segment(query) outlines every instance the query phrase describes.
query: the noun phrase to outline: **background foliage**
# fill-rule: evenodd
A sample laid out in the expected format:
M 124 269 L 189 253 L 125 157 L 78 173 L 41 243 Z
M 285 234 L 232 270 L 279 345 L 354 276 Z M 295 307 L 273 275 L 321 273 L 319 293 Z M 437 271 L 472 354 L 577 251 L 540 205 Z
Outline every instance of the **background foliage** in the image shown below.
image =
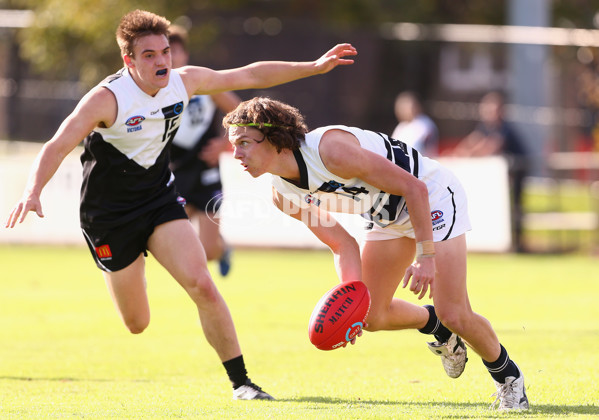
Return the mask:
M 343 31 L 375 29 L 379 23 L 392 21 L 435 23 L 505 24 L 508 1 L 490 2 L 483 0 L 421 0 L 417 2 L 402 0 L 337 0 L 333 1 L 305 0 L 156 0 L 149 1 L 129 0 L 103 0 L 100 5 L 96 0 L 3 0 L 0 5 L 6 8 L 26 8 L 35 11 L 35 22 L 32 27 L 22 30 L 19 37 L 22 57 L 31 62 L 36 70 L 53 75 L 64 75 L 80 77 L 84 81 L 96 83 L 102 75 L 108 74 L 120 65 L 120 58 L 114 38 L 114 32 L 121 16 L 134 8 L 146 9 L 165 16 L 172 21 L 184 15 L 190 17 L 195 24 L 196 38 L 203 40 L 198 44 L 194 44 L 194 48 L 207 49 L 215 42 L 219 35 L 228 30 L 227 22 L 217 17 L 234 15 L 251 16 L 275 16 L 281 19 L 304 19 L 323 26 L 336 28 Z M 589 28 L 593 26 L 594 14 L 599 7 L 599 0 L 554 0 L 553 4 L 555 25 L 559 25 Z

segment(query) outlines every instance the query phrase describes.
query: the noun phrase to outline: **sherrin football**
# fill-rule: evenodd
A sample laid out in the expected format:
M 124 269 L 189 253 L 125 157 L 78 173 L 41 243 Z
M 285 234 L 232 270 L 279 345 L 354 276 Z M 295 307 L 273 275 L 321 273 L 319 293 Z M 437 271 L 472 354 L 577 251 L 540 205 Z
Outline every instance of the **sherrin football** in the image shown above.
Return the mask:
M 362 329 L 367 318 L 371 303 L 370 294 L 365 284 L 360 281 L 352 281 L 339 284 L 324 294 L 315 307 L 312 313 L 309 324 L 309 336 L 311 343 L 321 350 L 332 350 L 342 347 L 353 339 Z

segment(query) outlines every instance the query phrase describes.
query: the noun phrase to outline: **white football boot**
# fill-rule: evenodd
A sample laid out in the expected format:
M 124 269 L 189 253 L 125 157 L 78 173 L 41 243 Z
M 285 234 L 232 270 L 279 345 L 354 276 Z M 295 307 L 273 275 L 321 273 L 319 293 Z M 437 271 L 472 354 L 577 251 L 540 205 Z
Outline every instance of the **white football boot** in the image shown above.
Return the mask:
M 467 360 L 467 350 L 465 345 L 461 338 L 453 333 L 446 343 L 441 343 L 438 341 L 432 342 L 428 342 L 428 348 L 436 355 L 441 357 L 443 366 L 448 376 L 452 378 L 458 378 L 462 373 L 464 371 Z
M 253 400 L 255 399 L 260 400 L 275 400 L 272 396 L 265 392 L 258 386 L 253 383 L 248 378 L 245 384 L 233 390 L 233 400 Z
M 506 383 L 501 383 L 494 381 L 497 389 L 496 393 L 492 395 L 497 397 L 491 406 L 493 409 L 497 404 L 499 402 L 497 409 L 501 411 L 518 410 L 529 410 L 529 402 L 526 393 L 523 374 L 517 365 L 520 376 L 517 378 L 511 376 L 506 378 Z

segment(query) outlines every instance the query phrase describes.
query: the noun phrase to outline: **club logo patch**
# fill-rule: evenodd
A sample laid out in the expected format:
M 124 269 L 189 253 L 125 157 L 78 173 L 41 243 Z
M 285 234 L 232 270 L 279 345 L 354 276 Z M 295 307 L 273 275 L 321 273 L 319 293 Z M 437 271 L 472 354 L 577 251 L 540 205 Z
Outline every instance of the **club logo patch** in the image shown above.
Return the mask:
M 110 248 L 108 244 L 107 244 L 95 248 L 95 251 L 99 259 L 102 260 L 112 259 L 112 254 Z

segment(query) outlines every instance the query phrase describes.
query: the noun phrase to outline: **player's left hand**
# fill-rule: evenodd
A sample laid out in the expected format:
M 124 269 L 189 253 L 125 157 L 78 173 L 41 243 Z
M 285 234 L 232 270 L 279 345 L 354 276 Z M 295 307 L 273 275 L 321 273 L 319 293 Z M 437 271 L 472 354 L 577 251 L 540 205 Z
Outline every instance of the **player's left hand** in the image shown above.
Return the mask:
M 338 65 L 349 65 L 354 63 L 354 59 L 347 59 L 342 57 L 358 55 L 355 47 L 348 43 L 343 44 L 339 44 L 334 47 L 317 60 L 315 61 L 315 65 L 318 69 L 319 74 L 327 73 Z
M 432 257 L 426 257 L 424 258 L 420 258 L 413 262 L 407 269 L 403 279 L 403 283 L 402 287 L 405 288 L 410 284 L 410 289 L 415 295 L 419 295 L 417 299 L 422 299 L 426 294 L 429 289 L 430 289 L 429 299 L 433 297 L 434 278 L 436 270 L 435 259 Z M 410 277 L 411 279 L 411 285 L 410 282 Z

